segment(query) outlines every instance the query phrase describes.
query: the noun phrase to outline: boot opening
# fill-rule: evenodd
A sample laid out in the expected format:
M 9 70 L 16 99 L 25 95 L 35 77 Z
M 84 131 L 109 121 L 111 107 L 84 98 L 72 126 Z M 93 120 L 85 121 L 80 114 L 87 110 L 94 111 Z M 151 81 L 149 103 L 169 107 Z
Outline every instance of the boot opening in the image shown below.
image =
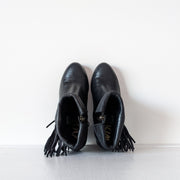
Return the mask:
M 79 113 L 77 105 L 73 97 L 68 97 L 64 99 L 61 106 L 61 111 L 59 115 L 61 116 L 61 122 L 60 129 L 61 135 L 67 142 L 69 144 L 75 145 L 77 141 L 77 138 L 79 130 L 79 122 L 78 117 L 79 119 Z
M 119 101 L 117 97 L 115 96 L 111 96 L 108 101 L 106 106 L 105 113 L 106 118 L 105 119 L 105 124 L 104 128 L 105 134 L 105 139 L 107 146 L 111 146 L 113 145 L 116 129 L 118 122 L 118 117 L 121 110 Z

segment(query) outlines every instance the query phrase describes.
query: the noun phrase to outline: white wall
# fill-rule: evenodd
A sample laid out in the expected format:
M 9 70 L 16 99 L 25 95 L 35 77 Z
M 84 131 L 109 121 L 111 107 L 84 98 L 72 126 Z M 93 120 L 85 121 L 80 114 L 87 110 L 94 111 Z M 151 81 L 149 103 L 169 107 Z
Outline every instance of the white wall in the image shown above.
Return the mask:
M 180 85 L 179 81 L 180 73 L 180 1 L 176 0 L 129 0 L 125 1 L 115 0 L 33 0 L 26 1 L 22 0 L 0 0 L 0 7 L 0 115 L 0 144 L 44 144 L 53 127 L 45 129 L 46 125 L 53 120 L 58 100 L 58 90 L 61 77 L 66 67 L 73 61 L 77 61 L 86 67 L 89 77 L 91 77 L 93 70 L 100 62 L 104 61 L 110 63 L 113 67 L 118 76 L 120 82 L 122 94 L 126 108 L 126 123 L 131 133 L 138 143 L 150 143 L 173 144 L 180 143 Z M 90 117 L 91 126 L 89 132 L 88 143 L 95 143 L 92 128 L 92 118 Z M 92 112 L 92 100 L 89 98 L 89 111 Z

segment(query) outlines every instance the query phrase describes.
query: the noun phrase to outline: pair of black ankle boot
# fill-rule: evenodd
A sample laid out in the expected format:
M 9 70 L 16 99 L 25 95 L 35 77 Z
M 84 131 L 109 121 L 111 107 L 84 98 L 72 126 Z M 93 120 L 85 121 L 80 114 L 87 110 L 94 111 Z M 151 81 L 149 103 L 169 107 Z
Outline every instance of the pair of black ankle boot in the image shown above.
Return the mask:
M 78 151 L 85 146 L 87 138 L 88 126 L 89 126 L 87 114 L 87 100 L 89 87 L 88 80 L 86 73 L 82 66 L 78 63 L 72 63 L 66 70 L 62 78 L 61 82 L 59 95 L 60 95 L 59 101 L 55 117 L 55 127 L 51 135 L 48 139 L 45 145 L 44 149 L 44 153 L 47 157 L 55 155 L 57 156 L 62 155 L 66 155 L 70 151 Z M 130 135 L 127 129 L 124 124 L 125 117 L 123 101 L 120 94 L 120 89 L 117 77 L 111 67 L 106 63 L 102 63 L 97 66 L 94 72 L 91 82 L 91 89 L 93 98 L 94 110 L 93 114 L 94 124 L 94 133 L 96 138 L 97 144 L 101 147 L 106 150 L 119 151 L 123 151 L 134 150 L 134 145 L 135 141 Z

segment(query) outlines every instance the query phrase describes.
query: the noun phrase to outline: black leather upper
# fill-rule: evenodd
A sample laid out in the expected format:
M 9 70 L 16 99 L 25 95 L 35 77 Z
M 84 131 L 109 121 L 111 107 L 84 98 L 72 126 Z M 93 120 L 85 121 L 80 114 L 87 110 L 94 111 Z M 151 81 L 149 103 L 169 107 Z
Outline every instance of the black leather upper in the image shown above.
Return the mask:
M 97 141 L 98 144 L 103 148 L 107 150 L 112 150 L 116 147 L 118 142 L 119 142 L 123 127 L 124 123 L 125 116 L 124 113 L 124 107 L 122 99 L 120 95 L 120 89 L 117 77 L 112 68 L 106 63 L 102 63 L 97 66 L 97 67 L 94 72 L 91 83 L 91 89 L 93 98 L 94 110 L 94 116 L 93 114 L 94 122 L 94 130 Z M 111 134 L 113 134 L 111 138 L 111 142 L 108 144 L 106 140 L 106 135 L 107 137 L 106 131 L 107 125 L 111 125 Z
M 78 63 L 73 63 L 69 65 L 65 71 L 61 80 L 59 95 L 60 95 L 60 98 L 66 94 L 75 94 L 80 97 L 85 106 L 86 104 L 87 106 L 87 99 L 88 91 L 89 87 L 88 80 L 86 73 L 82 66 Z
M 71 63 L 64 73 L 61 81 L 59 95 L 59 101 L 55 117 L 55 127 L 49 138 L 48 138 L 44 147 L 44 154 L 51 157 L 55 154 L 57 156 L 62 155 L 66 155 L 69 150 L 77 151 L 81 149 L 85 144 L 87 139 L 88 127 L 89 124 L 87 118 L 87 104 L 88 90 L 89 88 L 87 75 L 82 67 L 79 63 Z M 94 111 L 93 115 L 94 121 L 94 131 L 96 138 L 98 144 L 104 149 L 108 150 L 123 151 L 134 150 L 134 146 L 133 143 L 135 143 L 134 139 L 132 138 L 124 124 L 125 115 L 124 114 L 124 108 L 123 101 L 120 94 L 120 89 L 117 77 L 112 69 L 109 65 L 105 63 L 101 63 L 95 70 L 92 78 L 91 85 L 94 107 Z M 51 122 L 47 127 L 53 123 Z
M 60 97 L 57 111 L 56 116 L 56 128 L 58 135 L 63 142 L 64 143 L 70 148 L 75 151 L 77 151 L 82 148 L 85 144 L 87 139 L 88 126 L 87 115 L 87 99 L 89 86 L 88 83 L 88 79 L 85 71 L 79 63 L 71 63 L 65 71 L 61 80 L 60 89 L 59 93 Z M 68 119 L 68 114 L 72 120 L 69 122 L 70 126 L 74 124 L 76 116 L 78 116 L 78 125 L 79 127 L 76 141 L 71 141 L 72 138 L 66 138 L 70 136 L 66 133 L 71 133 L 73 132 L 68 132 L 68 128 L 66 127 L 68 123 L 66 121 L 70 121 Z

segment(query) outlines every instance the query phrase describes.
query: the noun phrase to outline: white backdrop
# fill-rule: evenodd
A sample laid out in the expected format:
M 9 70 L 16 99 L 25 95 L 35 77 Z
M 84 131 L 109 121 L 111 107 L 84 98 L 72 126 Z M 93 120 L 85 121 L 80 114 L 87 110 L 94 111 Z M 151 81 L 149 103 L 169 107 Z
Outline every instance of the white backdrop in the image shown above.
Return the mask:
M 132 135 L 139 144 L 176 144 L 180 143 L 180 87 L 179 79 L 180 75 L 180 1 L 176 0 L 151 0 L 147 1 L 141 0 L 56 0 L 31 0 L 27 1 L 21 0 L 0 0 L 0 112 L 0 145 L 13 144 L 44 144 L 52 130 L 53 126 L 48 129 L 44 127 L 53 120 L 58 100 L 58 94 L 61 77 L 65 69 L 71 62 L 76 61 L 84 65 L 90 79 L 94 69 L 101 62 L 106 62 L 111 64 L 118 76 L 126 109 L 126 124 Z M 94 143 L 92 120 L 90 115 L 89 120 L 91 124 L 88 139 L 88 143 Z M 89 113 L 92 114 L 92 105 L 91 94 L 89 94 Z

